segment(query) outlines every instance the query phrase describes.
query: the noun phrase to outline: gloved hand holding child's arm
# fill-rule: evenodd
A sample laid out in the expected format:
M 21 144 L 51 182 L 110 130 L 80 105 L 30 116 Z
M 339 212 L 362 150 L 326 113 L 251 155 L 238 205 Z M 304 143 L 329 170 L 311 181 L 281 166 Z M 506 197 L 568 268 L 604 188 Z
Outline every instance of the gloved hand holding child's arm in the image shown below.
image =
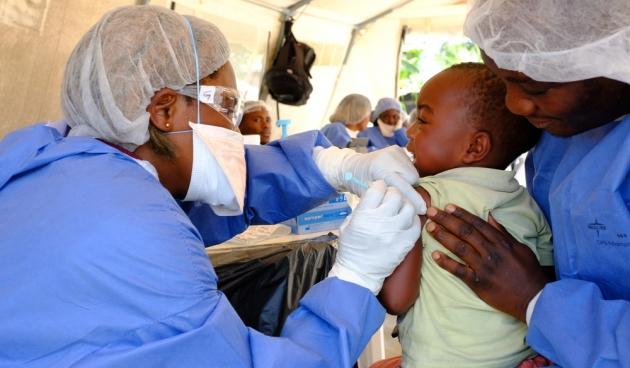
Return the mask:
M 383 180 L 389 185 L 397 188 L 407 200 L 412 203 L 417 214 L 426 214 L 426 206 L 420 195 L 410 186 L 416 183 L 419 178 L 417 171 L 402 148 L 398 146 L 391 146 L 386 148 L 365 154 L 361 154 L 349 149 L 340 149 L 336 147 L 323 148 L 315 147 L 313 151 L 313 159 L 327 181 L 336 189 L 340 191 L 349 191 L 360 196 L 365 192 L 365 188 L 355 182 L 346 180 L 345 175 L 350 172 L 360 182 L 368 184 L 379 179 Z
M 376 295 L 381 289 L 384 279 L 389 276 L 414 245 L 420 234 L 420 220 L 416 214 L 415 208 L 405 199 L 397 188 L 387 186 L 384 181 L 380 180 L 373 183 L 365 193 L 361 201 L 353 212 L 342 225 L 337 256 L 329 275 L 350 282 L 366 287 Z

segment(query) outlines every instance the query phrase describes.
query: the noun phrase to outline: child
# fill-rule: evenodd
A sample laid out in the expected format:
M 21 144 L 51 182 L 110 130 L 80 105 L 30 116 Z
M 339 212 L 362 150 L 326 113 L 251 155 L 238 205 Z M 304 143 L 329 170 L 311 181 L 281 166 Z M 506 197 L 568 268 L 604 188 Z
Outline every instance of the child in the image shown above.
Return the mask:
M 550 230 L 539 208 L 513 177 L 514 173 L 504 170 L 510 163 L 536 143 L 540 132 L 523 119 L 510 113 L 504 105 L 505 91 L 504 84 L 481 63 L 465 63 L 448 68 L 430 79 L 421 89 L 417 103 L 417 120 L 408 130 L 410 141 L 407 147 L 414 154 L 414 164 L 421 176 L 418 189 L 429 205 L 440 208 L 451 202 L 486 220 L 490 214 L 517 239 L 531 248 L 543 266 L 551 266 L 553 262 Z M 422 235 L 413 251 L 386 282 L 379 297 L 390 313 L 401 314 L 414 303 L 399 321 L 400 338 L 403 350 L 402 367 L 514 367 L 524 360 L 536 354 L 524 343 L 527 325 L 492 308 L 478 298 L 463 282 L 438 266 L 431 258 L 432 251 L 439 250 L 453 256 L 423 229 Z

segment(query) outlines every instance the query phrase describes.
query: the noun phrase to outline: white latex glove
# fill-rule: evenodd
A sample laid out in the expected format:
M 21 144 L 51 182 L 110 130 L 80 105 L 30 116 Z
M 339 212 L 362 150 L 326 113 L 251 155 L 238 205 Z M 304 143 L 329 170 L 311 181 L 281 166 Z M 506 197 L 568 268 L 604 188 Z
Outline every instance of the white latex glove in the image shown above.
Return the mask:
M 418 173 L 411 161 L 400 146 L 390 146 L 386 148 L 368 153 L 361 154 L 349 149 L 340 149 L 334 146 L 329 148 L 315 147 L 313 151 L 313 159 L 327 181 L 336 189 L 340 191 L 349 191 L 360 196 L 364 193 L 370 183 L 376 180 L 382 179 L 389 185 L 397 188 L 414 206 L 417 214 L 426 214 L 426 204 L 422 198 L 411 185 L 415 184 L 419 179 Z M 366 185 L 362 186 L 355 181 L 345 180 L 348 172 L 355 178 Z
M 378 180 L 371 185 L 354 211 L 346 220 L 340 229 L 339 245 L 336 259 L 328 276 L 334 277 L 366 287 L 376 295 L 380 290 L 385 278 L 391 274 L 411 249 L 420 235 L 421 228 L 420 220 L 411 204 L 405 200 L 399 191 L 393 187 L 387 187 L 384 181 Z

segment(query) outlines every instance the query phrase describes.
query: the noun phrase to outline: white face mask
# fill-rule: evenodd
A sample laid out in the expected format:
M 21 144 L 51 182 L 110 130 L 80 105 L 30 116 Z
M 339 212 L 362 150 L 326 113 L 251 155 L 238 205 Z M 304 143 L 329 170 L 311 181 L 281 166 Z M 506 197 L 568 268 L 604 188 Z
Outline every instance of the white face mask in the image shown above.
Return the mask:
M 232 121 L 236 126 L 240 122 L 239 105 L 238 91 L 233 89 L 220 86 L 199 86 L 200 75 L 197 49 L 193 30 L 190 22 L 186 19 L 191 38 L 195 64 L 196 83 L 194 88 L 183 88 L 179 93 L 196 98 L 197 115 L 197 123 L 189 122 L 193 135 L 193 161 L 191 177 L 189 187 L 184 201 L 198 201 L 208 204 L 218 216 L 231 216 L 243 214 L 246 180 L 246 167 L 243 137 L 240 133 L 227 129 L 205 124 L 200 124 L 200 103 L 203 102 Z M 185 133 L 190 131 L 169 132 L 169 134 Z
M 190 123 L 193 133 L 193 162 L 192 173 L 189 188 L 184 201 L 198 201 L 208 204 L 218 216 L 231 216 L 243 214 L 246 180 L 246 168 L 243 136 L 237 132 L 215 126 L 203 124 Z
M 378 127 L 381 133 L 384 137 L 393 137 L 396 129 L 396 125 L 389 125 L 385 123 L 380 119 L 378 119 Z

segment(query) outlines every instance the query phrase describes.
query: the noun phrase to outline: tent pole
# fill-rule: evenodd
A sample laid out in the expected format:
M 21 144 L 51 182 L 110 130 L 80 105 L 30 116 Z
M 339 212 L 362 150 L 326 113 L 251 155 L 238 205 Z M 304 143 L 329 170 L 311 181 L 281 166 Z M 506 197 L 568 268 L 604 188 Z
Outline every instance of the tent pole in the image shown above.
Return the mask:
M 399 3 L 371 17 L 366 20 L 355 25 L 355 27 L 359 28 L 360 29 L 364 28 L 368 25 L 385 16 L 397 9 L 406 5 L 415 0 L 404 0 Z
M 395 84 L 394 95 L 397 99 L 398 98 L 397 93 L 398 95 L 398 84 L 399 80 L 400 66 L 401 52 L 404 41 L 409 30 L 409 27 L 405 25 L 402 29 L 398 47 L 397 61 L 396 65 L 395 78 Z
M 283 9 L 266 3 L 261 1 L 249 0 L 240 0 L 244 2 L 245 2 L 261 7 L 274 11 L 281 13 L 283 12 Z
M 354 45 L 356 37 L 356 34 L 360 31 L 355 27 L 353 27 L 350 39 L 348 43 L 342 64 L 341 64 L 337 73 L 336 78 L 327 103 L 326 108 L 323 113 L 325 114 L 328 112 L 332 102 L 343 69 L 346 64 L 350 54 L 350 52 Z
M 340 77 L 345 66 L 349 58 L 350 53 L 354 45 L 356 38 L 356 34 L 362 30 L 370 24 L 387 15 L 397 9 L 401 7 L 406 5 L 415 0 L 404 0 L 399 3 L 359 23 L 354 26 L 352 31 L 350 40 L 346 49 L 346 52 L 344 56 L 343 62 L 338 71 L 324 114 L 329 111 Z M 399 58 L 397 56 L 397 61 Z M 397 76 L 396 79 L 397 82 Z

